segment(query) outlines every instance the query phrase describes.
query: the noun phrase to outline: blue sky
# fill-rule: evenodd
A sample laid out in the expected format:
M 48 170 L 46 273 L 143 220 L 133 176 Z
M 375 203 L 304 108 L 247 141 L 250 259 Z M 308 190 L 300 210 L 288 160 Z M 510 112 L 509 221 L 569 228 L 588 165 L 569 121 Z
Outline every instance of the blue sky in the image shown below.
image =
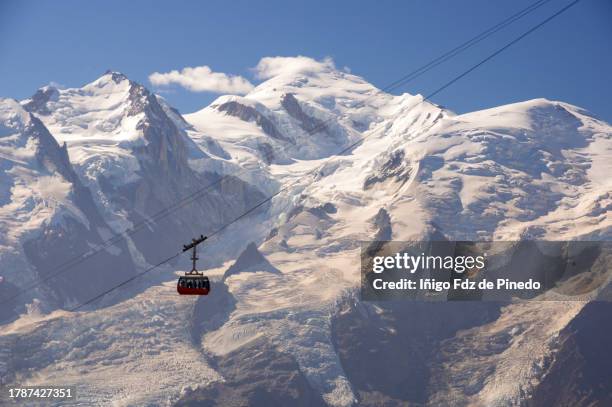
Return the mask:
M 0 96 L 21 99 L 29 96 L 39 87 L 52 82 L 71 87 L 91 82 L 110 67 L 154 89 L 148 78 L 151 73 L 207 65 L 215 71 L 242 76 L 256 84 L 252 69 L 262 57 L 303 55 L 319 59 L 331 56 L 338 67 L 346 67 L 379 87 L 383 87 L 535 1 L 442 0 L 382 1 L 211 1 L 207 2 L 99 1 L 24 1 L 2 0 L 0 4 Z M 564 14 L 434 98 L 439 103 L 458 113 L 538 97 L 567 101 L 585 108 L 612 123 L 612 0 L 583 0 Z M 517 35 L 565 5 L 570 0 L 552 0 L 532 14 L 473 48 L 396 91 L 427 94 Z M 164 96 L 184 114 L 202 108 L 218 95 L 208 92 L 191 92 L 174 85 Z

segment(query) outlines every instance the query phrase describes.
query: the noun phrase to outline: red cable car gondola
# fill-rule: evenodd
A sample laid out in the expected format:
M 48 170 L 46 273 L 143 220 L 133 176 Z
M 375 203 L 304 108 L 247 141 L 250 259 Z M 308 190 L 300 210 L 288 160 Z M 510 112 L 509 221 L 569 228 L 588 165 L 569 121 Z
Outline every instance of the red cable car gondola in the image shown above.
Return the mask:
M 182 295 L 208 295 L 210 288 L 210 283 L 208 277 L 201 274 L 197 275 L 189 275 L 187 272 L 186 275 L 179 278 L 177 288 L 178 293 Z
M 193 239 L 191 244 L 184 246 L 183 252 L 192 249 L 192 269 L 190 272 L 186 272 L 185 275 L 180 277 L 177 283 L 177 290 L 180 295 L 207 295 L 210 291 L 210 283 L 208 277 L 201 272 L 197 271 L 196 262 L 198 259 L 196 251 L 196 246 L 206 240 L 205 236 L 201 235 L 199 239 Z

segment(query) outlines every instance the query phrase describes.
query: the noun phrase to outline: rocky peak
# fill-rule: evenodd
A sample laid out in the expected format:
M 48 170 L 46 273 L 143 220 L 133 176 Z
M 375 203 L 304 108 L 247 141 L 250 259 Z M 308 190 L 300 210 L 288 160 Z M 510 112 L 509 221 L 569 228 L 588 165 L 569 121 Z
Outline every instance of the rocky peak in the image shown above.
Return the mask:
M 318 119 L 307 114 L 302 108 L 299 102 L 296 98 L 293 93 L 285 93 L 281 99 L 281 104 L 288 114 L 298 121 L 300 123 L 300 127 L 305 131 L 310 134 L 321 132 L 326 132 L 328 129 L 324 121 Z
M 129 96 L 128 100 L 130 105 L 127 111 L 128 116 L 133 116 L 142 113 L 146 113 L 146 109 L 155 110 L 155 113 L 161 113 L 157 110 L 161 109 L 157 100 L 145 87 L 135 82 L 130 82 Z
M 105 72 L 103 76 L 110 76 L 110 79 L 117 84 L 125 80 L 129 80 L 126 75 L 120 72 L 114 71 L 113 71 L 109 69 Z
M 59 93 L 58 89 L 54 87 L 50 86 L 45 86 L 45 87 L 38 89 L 34 95 L 28 100 L 24 101 L 23 105 L 24 109 L 30 112 L 33 112 L 44 115 L 48 115 L 50 112 L 47 107 L 47 103 L 51 100 L 57 100 Z
M 263 271 L 275 274 L 280 274 L 280 271 L 271 264 L 259 251 L 256 245 L 251 241 L 237 259 L 233 265 L 228 268 L 224 274 L 224 279 L 236 274 L 244 272 L 252 272 Z

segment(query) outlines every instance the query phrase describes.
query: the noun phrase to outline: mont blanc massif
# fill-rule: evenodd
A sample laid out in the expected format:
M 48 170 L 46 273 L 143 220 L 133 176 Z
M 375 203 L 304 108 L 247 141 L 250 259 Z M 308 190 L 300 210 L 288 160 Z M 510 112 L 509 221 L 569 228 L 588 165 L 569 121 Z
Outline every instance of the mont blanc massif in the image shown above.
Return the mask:
M 181 114 L 162 97 L 119 72 L 110 71 L 80 88 L 42 87 L 26 100 L 0 99 L 0 341 L 0 384 L 75 386 L 79 395 L 74 405 L 142 406 L 146 405 L 315 406 L 473 405 L 477 406 L 612 405 L 611 306 L 603 301 L 430 302 L 406 301 L 372 302 L 360 300 L 360 242 L 378 240 L 424 240 L 438 235 L 450 240 L 610 240 L 612 236 L 612 126 L 579 107 L 541 98 L 459 115 L 412 94 L 391 95 L 327 61 L 298 57 L 300 64 L 274 73 L 244 96 L 225 95 L 195 113 Z M 176 275 L 191 268 L 188 252 L 154 269 L 195 237 L 217 232 L 199 247 L 199 266 L 211 278 L 211 295 L 199 298 L 176 295 Z M 75 308 L 127 280 L 126 284 L 82 307 Z

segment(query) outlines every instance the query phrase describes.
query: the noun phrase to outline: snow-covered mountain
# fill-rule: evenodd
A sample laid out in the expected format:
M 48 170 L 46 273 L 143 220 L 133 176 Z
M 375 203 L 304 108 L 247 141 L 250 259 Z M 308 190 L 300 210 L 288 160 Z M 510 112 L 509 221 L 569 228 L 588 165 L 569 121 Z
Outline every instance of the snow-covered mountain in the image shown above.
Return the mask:
M 106 218 L 116 231 L 130 231 L 130 241 L 146 262 L 155 263 L 164 248 L 177 247 L 202 231 L 216 228 L 231 220 L 263 198 L 256 188 L 230 176 L 219 182 L 219 174 L 211 171 L 195 171 L 188 161 L 216 161 L 200 149 L 175 122 L 176 113 L 143 86 L 134 82 L 117 72 L 108 72 L 97 80 L 80 88 L 60 90 L 47 87 L 41 89 L 30 99 L 23 102 L 23 106 L 42 120 L 59 142 L 66 143 L 70 157 L 81 179 L 93 191 L 97 201 Z M 167 211 L 176 206 L 178 201 L 181 211 Z
M 174 295 L 173 280 L 153 286 L 119 304 L 85 312 L 24 316 L 1 329 L 0 348 L 15 350 L 0 357 L 3 382 L 78 385 L 83 403 L 109 405 L 207 405 L 391 405 L 511 405 L 552 399 L 563 362 L 554 360 L 558 353 L 574 355 L 558 338 L 575 338 L 569 328 L 601 317 L 603 311 L 584 302 L 464 303 L 366 303 L 358 299 L 360 241 L 420 239 L 435 235 L 455 239 L 611 239 L 612 180 L 612 126 L 567 103 L 539 99 L 458 115 L 415 95 L 388 95 L 358 76 L 336 69 L 330 61 L 310 61 L 299 69 L 276 72 L 245 96 L 224 95 L 202 110 L 183 116 L 165 100 L 113 71 L 79 89 L 44 88 L 22 103 L 21 115 L 47 127 L 56 140 L 66 143 L 75 179 L 93 192 L 94 207 L 116 233 L 146 221 L 147 228 L 126 240 L 138 268 L 157 261 L 189 238 L 224 224 L 272 193 L 281 191 L 269 204 L 206 243 L 203 256 L 223 262 L 207 271 L 214 281 L 211 296 L 196 301 Z M 166 218 L 156 219 L 156 213 L 224 174 L 224 182 Z M 590 382 L 581 382 L 582 390 L 589 392 Z M 7 230 L 18 230 L 16 225 L 5 223 Z M 20 361 L 26 348 L 31 355 Z M 360 139 L 361 143 L 339 154 Z
M 260 248 L 272 263 L 285 273 L 283 280 L 263 273 L 259 276 L 239 275 L 226 281 L 230 291 L 239 302 L 223 327 L 203 337 L 203 346 L 222 358 L 244 349 L 246 340 L 257 343 L 263 331 L 277 325 L 265 338 L 297 359 L 301 371 L 317 388 L 327 403 L 343 405 L 373 397 L 372 403 L 386 400 L 359 389 L 351 375 L 364 375 L 363 387 L 371 387 L 371 376 L 366 373 L 373 358 L 367 357 L 351 373 L 346 365 L 380 345 L 374 339 L 361 349 L 339 349 L 338 339 L 343 333 L 334 332 L 333 314 L 341 321 L 354 311 L 360 316 L 381 314 L 396 322 L 380 328 L 394 330 L 404 323 L 410 325 L 405 309 L 427 315 L 428 308 L 403 304 L 387 309 L 365 303 L 356 308 L 336 304 L 359 279 L 354 260 L 359 258 L 359 242 L 376 236 L 398 240 L 418 239 L 436 232 L 453 239 L 610 239 L 611 181 L 604 175 L 610 173 L 611 126 L 568 104 L 540 99 L 458 116 L 412 95 L 394 97 L 382 94 L 363 120 L 367 129 L 360 134 L 367 139 L 347 155 L 307 160 L 286 141 L 285 158 L 264 168 L 270 177 L 290 188 L 272 209 L 271 233 Z M 326 102 L 346 93 L 343 85 L 334 86 L 337 77 L 360 83 L 360 79 L 342 72 L 330 73 L 326 67 L 317 72 L 307 72 L 292 80 L 274 78 L 241 99 L 257 107 L 273 123 L 281 123 L 291 115 L 283 104 L 282 79 L 297 102 L 336 118 L 333 123 L 344 124 L 345 135 L 355 131 L 345 109 L 333 103 L 322 104 L 316 96 L 323 94 Z M 445 307 L 437 312 L 438 334 L 443 337 L 487 320 L 487 315 L 502 316 L 502 321 L 515 318 L 517 324 L 542 324 L 542 330 L 519 336 L 523 344 L 533 343 L 533 364 L 549 357 L 549 347 L 539 345 L 581 310 L 581 302 L 562 305 L 522 305 L 535 314 L 512 307 L 485 309 L 484 317 L 464 321 Z M 259 139 L 283 145 L 256 120 L 218 111 L 217 102 L 202 111 L 185 117 L 201 132 L 236 148 L 235 140 Z M 484 405 L 501 399 L 513 403 L 528 391 L 528 385 L 492 390 L 482 384 Z M 402 393 L 416 403 L 448 397 L 441 388 L 434 394 Z M 296 139 L 309 137 L 297 120 L 285 128 L 287 138 Z M 507 341 L 507 359 L 479 361 L 486 372 L 517 355 Z M 377 339 L 347 327 L 349 334 L 342 344 L 351 344 L 356 337 Z M 240 147 L 243 151 L 232 154 L 250 159 L 251 149 Z M 361 323 L 350 320 L 370 331 L 371 316 Z M 253 289 L 264 284 L 273 286 L 265 293 Z M 391 359 L 398 352 L 401 342 L 389 350 Z M 510 333 L 514 325 L 506 324 L 498 328 Z M 511 380 L 491 375 L 482 380 Z M 547 317 L 553 308 L 559 317 L 551 320 Z M 427 366 L 415 378 L 426 377 Z M 440 327 L 448 327 L 452 330 L 440 334 Z M 477 333 L 486 337 L 488 326 Z M 261 311 L 254 318 L 255 303 Z M 518 363 L 517 369 L 530 369 Z M 292 84 L 299 83 L 299 92 Z
M 83 185 L 70 163 L 65 144 L 61 147 L 40 120 L 24 110 L 16 100 L 0 99 L 0 231 L 0 267 L 3 279 L 0 286 L 3 303 L 1 316 L 11 318 L 16 305 L 42 297 L 53 306 L 68 306 L 72 303 L 84 301 L 135 273 L 135 267 L 125 243 L 120 242 L 96 254 L 95 260 L 86 263 L 87 272 L 83 272 L 83 264 L 75 261 L 99 246 L 112 232 L 98 210 L 88 188 Z M 49 278 L 60 270 L 66 270 L 56 278 Z M 19 298 L 15 295 L 24 290 Z M 37 284 L 44 280 L 46 284 Z

